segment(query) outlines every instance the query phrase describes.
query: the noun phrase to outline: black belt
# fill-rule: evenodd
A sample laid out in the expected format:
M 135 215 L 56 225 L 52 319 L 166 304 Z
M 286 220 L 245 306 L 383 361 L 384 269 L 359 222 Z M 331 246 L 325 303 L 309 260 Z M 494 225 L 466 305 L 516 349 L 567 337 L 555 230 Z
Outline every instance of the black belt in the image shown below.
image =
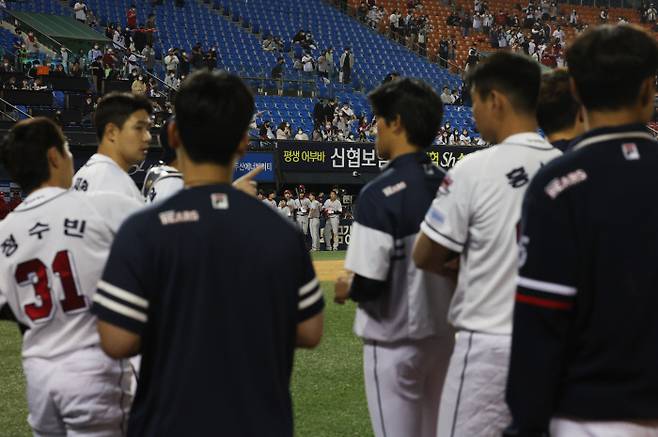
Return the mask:
M 305 216 L 308 214 L 306 213 L 297 213 L 297 216 Z

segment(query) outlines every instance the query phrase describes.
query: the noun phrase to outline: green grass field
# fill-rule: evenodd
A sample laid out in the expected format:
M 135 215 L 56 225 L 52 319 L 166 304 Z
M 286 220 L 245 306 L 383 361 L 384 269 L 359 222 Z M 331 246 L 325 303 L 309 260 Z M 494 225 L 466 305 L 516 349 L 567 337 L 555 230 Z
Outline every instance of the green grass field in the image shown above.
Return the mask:
M 339 306 L 332 303 L 333 283 L 322 282 L 326 302 L 324 339 L 316 350 L 297 352 L 291 390 L 294 399 L 296 435 L 300 437 L 372 437 L 366 403 L 362 373 L 362 351 L 360 341 L 352 334 L 352 324 L 354 316 L 354 304 Z M 16 325 L 0 321 L 0 437 L 26 437 L 31 435 L 26 421 L 27 413 L 24 383 L 20 359 L 20 336 Z M 344 252 L 318 252 L 312 257 L 316 260 L 339 260 L 344 258 Z

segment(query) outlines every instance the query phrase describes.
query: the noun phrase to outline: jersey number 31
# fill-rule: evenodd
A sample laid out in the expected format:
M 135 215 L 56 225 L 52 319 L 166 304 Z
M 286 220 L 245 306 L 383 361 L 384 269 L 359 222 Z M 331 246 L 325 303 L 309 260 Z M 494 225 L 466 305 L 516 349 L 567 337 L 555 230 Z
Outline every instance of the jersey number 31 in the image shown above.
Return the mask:
M 16 282 L 22 287 L 32 285 L 37 298 L 36 302 L 24 305 L 25 314 L 35 323 L 50 318 L 53 310 L 53 299 L 49 281 L 49 273 L 46 265 L 40 259 L 33 259 L 17 265 L 15 275 Z M 64 297 L 60 302 L 62 308 L 65 313 L 75 312 L 88 306 L 84 296 L 80 295 L 74 278 L 68 251 L 64 250 L 58 252 L 54 258 L 52 265 L 52 272 L 59 277 L 62 286 Z

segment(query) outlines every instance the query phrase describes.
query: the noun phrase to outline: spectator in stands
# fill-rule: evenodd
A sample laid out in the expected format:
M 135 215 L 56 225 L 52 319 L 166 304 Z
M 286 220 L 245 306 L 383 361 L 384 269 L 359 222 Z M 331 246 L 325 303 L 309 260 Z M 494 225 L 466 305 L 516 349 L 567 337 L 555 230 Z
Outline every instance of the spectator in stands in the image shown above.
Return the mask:
M 132 93 L 134 94 L 141 95 L 145 95 L 147 91 L 147 86 L 142 75 L 140 75 L 132 82 L 131 89 Z
M 303 56 L 301 62 L 302 62 L 303 70 L 306 75 L 308 75 L 312 74 L 315 70 L 315 62 L 313 58 L 313 57 L 309 51 L 306 51 Z
M 647 21 L 652 24 L 655 24 L 657 20 L 658 16 L 658 12 L 655 7 L 653 3 L 651 3 L 645 14 L 646 18 Z
M 340 61 L 340 65 L 342 76 L 342 83 L 350 83 L 351 79 L 351 75 L 354 64 L 354 56 L 351 52 L 351 49 L 348 47 L 346 47 L 343 54 L 341 56 Z
M 76 78 L 82 77 L 82 70 L 79 62 L 75 61 L 71 64 L 69 71 L 69 75 L 72 77 L 78 77 Z
M 181 53 L 179 67 L 179 72 L 181 76 L 181 77 L 190 75 L 190 65 L 191 67 L 190 61 L 186 52 L 182 51 Z
M 141 52 L 142 58 L 148 72 L 153 74 L 155 63 L 155 58 L 156 52 L 150 44 L 147 44 Z
M 599 16 L 600 23 L 603 24 L 607 24 L 609 17 L 608 9 L 606 6 L 605 8 L 601 8 Z
M 570 26 L 574 27 L 578 26 L 579 22 L 579 19 L 577 11 L 574 9 L 573 8 L 569 18 L 569 22 Z
M 460 144 L 465 145 L 470 145 L 471 143 L 471 138 L 467 129 L 465 127 L 462 131 L 462 135 L 461 133 L 459 140 Z
M 277 50 L 278 46 L 276 44 L 272 35 L 269 34 L 265 36 L 263 40 L 262 45 L 263 50 L 268 51 L 268 52 Z
M 144 49 L 147 44 L 147 40 L 146 36 L 147 32 L 142 24 L 138 28 L 133 31 L 132 35 L 132 39 L 136 53 L 141 53 Z
M 89 50 L 87 58 L 88 58 L 89 63 L 90 63 L 97 59 L 98 57 L 103 55 L 100 49 L 98 43 L 94 44 L 93 48 Z
M 180 86 L 180 82 L 176 75 L 175 71 L 169 71 L 166 76 L 164 82 L 167 86 L 176 90 Z
M 4 63 L 0 64 L 0 72 L 5 73 L 13 72 L 15 71 L 8 58 L 4 56 L 3 61 L 3 62 Z
M 308 135 L 305 133 L 304 132 L 302 128 L 300 127 L 297 132 L 297 133 L 294 138 L 295 140 L 300 141 L 308 141 L 309 139 Z
M 217 68 L 217 63 L 218 61 L 216 48 L 213 47 L 205 54 L 204 58 L 204 62 L 205 66 L 208 70 L 212 71 Z
M 444 86 L 441 94 L 440 97 L 441 100 L 444 105 L 452 105 L 454 102 L 454 100 L 449 88 L 450 87 Z
M 87 16 L 86 11 L 87 13 L 87 7 L 85 3 L 81 0 L 78 0 L 74 5 L 75 19 L 82 23 L 86 24 Z
M 144 30 L 146 38 L 146 43 L 154 47 L 153 35 L 157 31 L 156 26 L 156 18 L 154 13 L 150 13 L 144 26 Z
M 178 71 L 179 60 L 175 53 L 173 48 L 168 49 L 168 53 L 163 60 L 166 72 L 168 74 L 173 71 L 176 75 Z
M 132 4 L 128 10 L 126 14 L 126 19 L 127 27 L 130 29 L 135 29 L 137 26 L 137 12 L 136 5 Z
M 54 77 L 66 77 L 67 75 L 62 64 L 57 64 L 59 65 L 56 65 L 55 69 L 50 72 L 49 76 Z
M 328 66 L 328 75 L 330 79 L 334 76 L 335 65 L 334 58 L 334 51 L 333 47 L 330 46 L 327 50 L 325 54 Z
M 286 140 L 290 139 L 290 124 L 285 122 L 281 122 L 283 123 L 280 123 L 276 131 L 276 139 L 279 140 Z
M 277 62 L 271 71 L 271 77 L 274 79 L 280 79 L 284 76 L 283 75 L 285 64 L 285 62 L 283 57 L 278 57 Z
M 140 68 L 138 64 L 137 54 L 128 49 L 128 53 L 126 55 L 125 59 L 126 67 L 126 71 L 127 75 L 131 76 L 135 74 L 135 72 L 139 70 Z
M 204 59 L 202 48 L 200 43 L 197 43 L 192 49 L 190 62 L 193 68 L 196 70 L 203 68 L 203 57 Z
M 324 79 L 328 84 L 329 78 L 329 65 L 327 60 L 326 55 L 327 52 L 325 51 L 318 57 L 317 62 L 317 69 L 318 75 Z
M 38 53 L 39 51 L 39 43 L 36 36 L 35 36 L 33 32 L 30 31 L 27 36 L 25 40 L 27 51 L 30 54 Z

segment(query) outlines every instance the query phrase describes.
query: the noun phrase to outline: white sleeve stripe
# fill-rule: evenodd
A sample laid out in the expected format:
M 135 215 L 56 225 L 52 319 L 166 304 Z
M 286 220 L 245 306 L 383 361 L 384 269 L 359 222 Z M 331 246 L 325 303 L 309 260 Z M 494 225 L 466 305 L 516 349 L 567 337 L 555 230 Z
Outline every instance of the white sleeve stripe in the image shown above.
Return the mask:
M 143 323 L 147 323 L 147 315 L 134 309 L 121 304 L 103 296 L 98 293 L 96 293 L 93 298 L 93 301 L 99 305 L 107 309 L 123 316 L 128 317 Z
M 322 290 L 318 289 L 315 293 L 303 300 L 299 302 L 298 309 L 302 310 L 314 304 L 319 300 L 322 298 Z
M 550 293 L 557 294 L 565 296 L 572 296 L 576 295 L 577 290 L 575 287 L 559 284 L 543 281 L 522 277 L 518 277 L 518 285 L 532 290 Z
M 148 308 L 148 301 L 143 298 L 125 290 L 101 280 L 97 283 L 97 288 L 106 292 L 106 293 L 124 301 L 144 308 Z
M 311 291 L 315 288 L 318 287 L 319 283 L 317 277 L 316 277 L 308 283 L 300 288 L 299 291 L 299 295 L 301 296 Z
M 451 240 L 447 238 L 441 234 L 435 231 L 432 227 L 428 225 L 426 221 L 423 221 L 420 228 L 422 233 L 423 233 L 431 240 L 435 243 L 440 245 L 452 251 L 460 254 L 464 250 L 463 246 L 456 244 Z

